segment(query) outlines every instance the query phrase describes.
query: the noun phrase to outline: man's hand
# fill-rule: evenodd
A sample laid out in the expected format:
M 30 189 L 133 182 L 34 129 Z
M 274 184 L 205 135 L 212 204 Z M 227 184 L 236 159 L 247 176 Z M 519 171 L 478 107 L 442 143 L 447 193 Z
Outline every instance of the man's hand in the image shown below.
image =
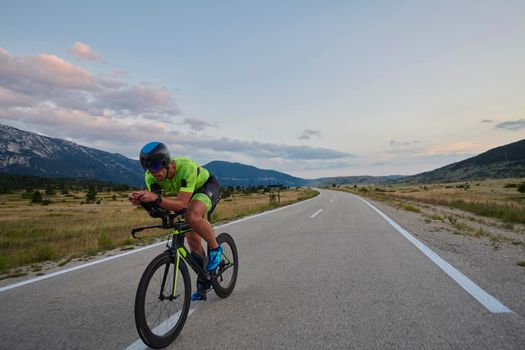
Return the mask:
M 141 191 L 139 197 L 140 201 L 145 202 L 152 202 L 156 200 L 156 199 L 160 196 L 156 194 L 151 192 L 145 191 Z
M 140 198 L 140 193 L 142 192 L 133 192 L 128 195 L 128 200 L 134 205 L 139 205 L 141 201 Z
M 142 202 L 151 202 L 155 201 L 158 197 L 158 195 L 154 193 L 147 191 L 139 191 L 137 192 L 133 192 L 128 195 L 128 199 L 130 200 L 133 205 L 138 205 Z

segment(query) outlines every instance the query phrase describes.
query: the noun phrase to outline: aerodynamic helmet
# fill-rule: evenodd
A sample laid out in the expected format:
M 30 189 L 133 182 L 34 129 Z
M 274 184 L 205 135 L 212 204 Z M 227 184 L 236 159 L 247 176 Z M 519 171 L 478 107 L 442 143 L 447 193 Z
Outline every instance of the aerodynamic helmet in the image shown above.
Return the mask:
M 167 168 L 171 160 L 169 151 L 166 145 L 160 142 L 154 141 L 155 142 L 150 142 L 143 146 L 140 152 L 140 162 L 144 170 L 149 170 L 153 172 L 158 172 L 163 168 Z

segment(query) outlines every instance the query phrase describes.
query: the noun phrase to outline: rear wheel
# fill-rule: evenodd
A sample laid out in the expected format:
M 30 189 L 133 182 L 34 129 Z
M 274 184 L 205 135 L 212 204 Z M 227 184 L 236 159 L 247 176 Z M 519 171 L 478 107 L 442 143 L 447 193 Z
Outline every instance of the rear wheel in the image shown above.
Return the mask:
M 187 268 L 183 260 L 179 260 L 178 274 L 176 271 L 176 260 L 168 251 L 153 259 L 144 272 L 138 287 L 135 302 L 135 320 L 138 333 L 146 345 L 152 348 L 164 348 L 174 341 L 182 329 L 188 315 L 190 304 L 190 295 L 191 291 L 190 278 Z
M 236 245 L 232 237 L 227 233 L 222 233 L 217 236 L 217 242 L 223 249 L 223 253 L 216 273 L 212 278 L 212 283 L 214 291 L 219 297 L 224 298 L 228 297 L 233 291 L 236 283 L 238 271 L 238 257 Z

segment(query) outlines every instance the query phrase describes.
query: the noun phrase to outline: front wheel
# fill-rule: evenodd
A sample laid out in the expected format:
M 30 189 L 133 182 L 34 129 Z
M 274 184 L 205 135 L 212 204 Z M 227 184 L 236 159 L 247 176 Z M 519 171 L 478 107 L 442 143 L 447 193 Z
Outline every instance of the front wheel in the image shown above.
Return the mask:
M 214 291 L 219 297 L 224 298 L 228 297 L 232 293 L 236 283 L 238 271 L 238 255 L 235 243 L 232 237 L 227 233 L 222 233 L 217 236 L 217 241 L 220 246 L 222 246 L 223 250 L 222 258 L 216 273 L 212 277 L 212 283 Z
M 165 252 L 152 260 L 142 275 L 137 291 L 135 301 L 135 322 L 140 337 L 147 346 L 157 349 L 166 347 L 174 341 L 182 329 L 187 318 L 190 306 L 190 296 L 191 290 L 190 277 L 186 266 L 183 260 L 179 257 L 177 271 L 177 258 L 172 256 L 169 252 Z

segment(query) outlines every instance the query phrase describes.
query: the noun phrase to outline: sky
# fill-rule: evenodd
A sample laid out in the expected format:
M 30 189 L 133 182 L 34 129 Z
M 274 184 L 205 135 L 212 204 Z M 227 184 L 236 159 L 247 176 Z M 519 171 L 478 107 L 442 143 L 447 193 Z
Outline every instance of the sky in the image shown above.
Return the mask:
M 165 142 L 174 156 L 188 156 L 203 164 L 213 160 L 239 162 L 306 178 L 330 176 L 413 174 L 430 170 L 476 155 L 489 149 L 525 138 L 525 1 L 155 1 L 4 1 L 0 2 L 0 123 L 137 159 L 140 147 L 151 140 Z

